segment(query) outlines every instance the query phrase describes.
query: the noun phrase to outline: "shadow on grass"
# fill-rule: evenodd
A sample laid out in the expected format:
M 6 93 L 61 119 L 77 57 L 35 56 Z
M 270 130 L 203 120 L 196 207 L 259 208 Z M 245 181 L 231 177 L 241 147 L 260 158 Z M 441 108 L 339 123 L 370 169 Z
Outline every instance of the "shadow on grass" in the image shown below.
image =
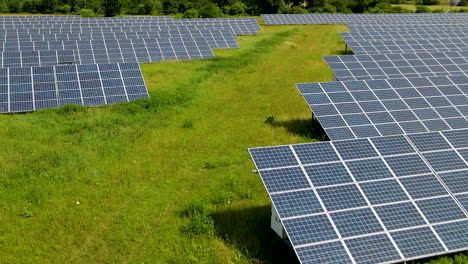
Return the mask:
M 299 263 L 293 250 L 277 237 L 270 227 L 271 206 L 264 206 L 245 209 L 237 209 L 239 210 L 230 209 L 215 213 L 210 216 L 214 219 L 217 234 L 230 246 L 236 248 L 243 253 L 243 255 L 249 258 L 250 263 L 290 263 L 292 264 Z
M 295 119 L 283 121 L 274 121 L 268 124 L 274 127 L 282 127 L 286 129 L 286 131 L 292 134 L 309 139 L 315 139 L 320 141 L 329 140 L 325 132 L 318 121 L 315 119 L 311 118 L 309 119 Z

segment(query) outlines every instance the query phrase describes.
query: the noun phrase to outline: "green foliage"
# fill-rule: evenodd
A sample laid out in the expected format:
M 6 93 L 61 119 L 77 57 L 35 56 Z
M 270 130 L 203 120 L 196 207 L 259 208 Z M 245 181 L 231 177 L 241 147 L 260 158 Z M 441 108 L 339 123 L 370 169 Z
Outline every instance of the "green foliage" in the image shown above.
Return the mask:
M 419 13 L 431 13 L 431 12 L 430 8 L 429 8 L 425 6 L 418 5 L 417 7 L 416 5 L 416 11 L 414 12 Z
M 422 4 L 425 5 L 438 5 L 440 4 L 440 0 L 422 0 Z
M 457 6 L 468 6 L 468 0 L 460 0 L 460 1 Z
M 189 218 L 189 223 L 184 226 L 183 231 L 186 235 L 190 236 L 194 236 L 205 235 L 211 237 L 215 235 L 215 230 L 214 221 L 207 213 L 207 202 L 202 199 L 196 199 L 188 205 L 185 211 L 185 215 Z
M 215 234 L 215 227 L 213 218 L 209 216 L 204 213 L 201 213 L 197 211 L 195 211 L 193 215 L 189 218 L 189 222 L 183 229 L 184 233 L 188 235 L 189 236 L 198 236 L 203 235 L 209 237 L 213 237 Z
M 225 6 L 223 9 L 225 14 L 232 15 L 238 15 L 245 14 L 248 8 L 247 7 L 243 2 L 239 1 L 238 1 L 229 6 Z
M 7 3 L 3 1 L 1 1 L 0 4 L 0 13 L 7 13 L 9 12 L 9 8 Z
M 280 13 L 287 14 L 306 14 L 309 12 L 306 9 L 298 6 L 293 6 L 295 7 L 286 7 L 280 10 Z
M 264 123 L 269 124 L 273 124 L 275 121 L 275 117 L 274 115 L 270 115 L 268 116 L 267 116 L 264 122 Z
M 121 7 L 121 5 L 120 0 L 103 0 L 102 3 L 102 7 L 104 12 L 104 16 L 109 17 L 120 15 L 122 5 Z
M 432 13 L 444 13 L 445 11 L 444 10 L 439 8 L 440 9 L 434 9 L 433 8 Z
M 200 16 L 199 12 L 198 11 L 198 10 L 191 8 L 193 9 L 190 9 L 184 12 L 183 16 L 181 17 L 184 18 L 199 18 Z
M 199 11 L 200 17 L 205 18 L 213 18 L 222 17 L 223 15 L 220 8 L 215 4 L 213 3 L 208 3 L 200 8 Z
M 150 0 L 132 0 L 127 2 L 124 9 L 126 13 L 132 15 L 152 15 L 154 6 L 152 1 Z
M 67 4 L 63 5 L 57 5 L 55 8 L 55 12 L 58 13 L 65 14 L 69 14 L 71 11 L 71 6 Z
M 79 15 L 82 17 L 94 17 L 98 16 L 96 14 L 93 10 L 89 9 L 82 9 L 79 11 Z

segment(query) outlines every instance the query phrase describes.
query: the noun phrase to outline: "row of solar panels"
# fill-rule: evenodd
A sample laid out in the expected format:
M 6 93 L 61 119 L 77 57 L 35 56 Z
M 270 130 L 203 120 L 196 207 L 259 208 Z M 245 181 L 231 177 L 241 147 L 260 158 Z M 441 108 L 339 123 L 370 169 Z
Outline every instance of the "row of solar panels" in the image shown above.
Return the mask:
M 463 14 L 309 14 L 305 15 L 261 15 L 267 24 L 327 24 L 350 23 L 350 32 L 340 33 L 355 55 L 323 57 L 333 71 L 336 82 L 306 83 L 296 85 L 331 141 L 327 142 L 250 149 L 251 155 L 292 245 L 301 263 L 394 263 L 468 249 L 468 51 L 466 29 L 467 15 Z
M 38 67 L 0 68 L 0 113 L 24 112 L 62 106 L 71 103 L 79 105 L 94 106 L 130 101 L 148 97 L 148 93 L 139 65 L 135 63 L 115 63 L 111 64 L 69 65 Z
M 296 253 L 302 263 L 392 263 L 468 249 L 468 180 L 468 130 L 452 130 L 450 131 L 338 141 L 250 149 L 251 154 Z
M 290 25 L 313 24 L 342 24 L 365 25 L 370 24 L 368 23 L 386 25 L 390 24 L 395 25 L 404 25 L 409 23 L 416 24 L 465 24 L 468 20 L 468 15 L 461 13 L 452 13 L 430 14 L 432 15 L 417 13 L 411 14 L 262 14 L 261 16 L 267 25 Z
M 149 97 L 137 63 L 213 58 L 212 48 L 238 48 L 236 35 L 255 34 L 260 28 L 256 20 L 251 18 L 219 19 L 195 19 L 191 20 L 166 18 L 109 18 L 84 19 L 73 17 L 53 17 L 45 18 L 26 17 L 11 19 L 0 19 L 0 43 L 0 68 L 2 75 L 0 94 L 0 112 L 25 112 L 72 103 L 94 106 Z M 80 72 L 91 68 L 97 72 L 90 77 Z M 132 76 L 120 67 L 138 67 L 131 71 Z M 28 72 L 25 74 L 15 74 L 18 72 Z M 62 71 L 71 71 L 65 75 Z M 109 73 L 110 68 L 115 69 Z

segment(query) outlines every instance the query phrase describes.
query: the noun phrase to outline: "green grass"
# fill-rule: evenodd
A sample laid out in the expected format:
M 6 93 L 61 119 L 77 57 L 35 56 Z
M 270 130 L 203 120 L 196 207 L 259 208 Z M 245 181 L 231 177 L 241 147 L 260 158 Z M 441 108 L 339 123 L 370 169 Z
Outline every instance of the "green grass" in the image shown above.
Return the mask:
M 269 228 L 270 214 L 270 201 L 258 175 L 250 172 L 254 167 L 246 149 L 250 147 L 317 141 L 323 134 L 311 130 L 316 126 L 311 119 L 310 111 L 294 87 L 294 83 L 331 80 L 331 72 L 320 56 L 343 53 L 344 43 L 336 32 L 345 31 L 344 26 L 266 26 L 259 36 L 242 37 L 239 42 L 241 49 L 216 51 L 216 58 L 211 60 L 141 65 L 152 99 L 111 106 L 88 108 L 71 106 L 27 114 L 0 115 L 0 263 L 290 263 L 294 257 L 275 238 Z M 268 116 L 274 116 L 274 122 L 264 123 Z

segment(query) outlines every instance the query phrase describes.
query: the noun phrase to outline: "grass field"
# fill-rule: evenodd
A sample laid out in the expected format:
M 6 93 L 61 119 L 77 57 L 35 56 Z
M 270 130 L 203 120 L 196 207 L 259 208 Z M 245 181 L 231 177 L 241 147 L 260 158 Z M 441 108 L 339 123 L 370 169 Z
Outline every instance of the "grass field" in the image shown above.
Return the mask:
M 294 255 L 275 239 L 269 228 L 270 214 L 270 201 L 258 175 L 250 172 L 254 167 L 246 149 L 252 147 L 315 141 L 322 135 L 312 131 L 313 124 L 310 111 L 294 87 L 294 83 L 331 80 L 331 72 L 320 56 L 343 53 L 344 43 L 336 32 L 345 31 L 344 26 L 287 26 L 265 27 L 259 36 L 240 37 L 240 49 L 217 51 L 213 60 L 151 64 L 141 65 L 152 99 L 111 106 L 88 108 L 70 106 L 31 114 L 0 115 L 0 263 L 292 263 Z M 463 255 L 458 262 L 450 258 L 439 263 L 467 263 Z M 267 116 L 274 116 L 275 121 L 270 124 L 264 122 Z

